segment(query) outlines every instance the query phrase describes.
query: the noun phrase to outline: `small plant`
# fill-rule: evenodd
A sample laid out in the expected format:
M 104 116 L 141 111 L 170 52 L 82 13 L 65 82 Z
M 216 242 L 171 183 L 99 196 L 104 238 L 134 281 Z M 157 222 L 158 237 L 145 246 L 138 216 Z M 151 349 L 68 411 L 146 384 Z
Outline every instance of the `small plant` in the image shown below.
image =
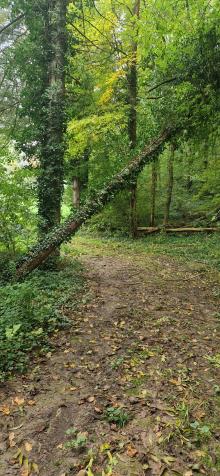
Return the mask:
M 220 395 L 220 386 L 218 385 L 214 385 L 213 389 L 215 394 L 216 395 Z
M 117 464 L 118 462 L 115 456 L 113 455 L 112 454 L 110 450 L 110 445 L 107 443 L 105 443 L 101 445 L 100 449 L 100 453 L 104 454 L 107 456 L 107 460 L 105 469 L 103 470 L 102 471 L 102 476 L 112 476 L 114 468 Z
M 70 436 L 78 434 L 77 433 L 77 429 L 75 428 L 70 428 L 65 432 L 67 436 Z
M 199 441 L 204 440 L 209 439 L 212 433 L 210 427 L 207 425 L 201 425 L 200 422 L 196 421 L 194 421 L 194 422 L 190 424 L 190 426 L 193 430 L 195 434 L 196 440 L 196 441 L 201 442 Z
M 217 368 L 219 368 L 220 366 L 220 353 L 218 353 L 212 356 L 206 356 L 205 358 Z
M 170 323 L 170 317 L 164 316 L 160 318 L 155 321 L 154 325 L 157 326 L 161 326 L 161 325 Z
M 116 359 L 111 363 L 111 367 L 114 371 L 114 369 L 117 369 L 121 366 L 124 361 L 124 357 L 120 357 Z
M 216 312 L 214 315 L 215 318 L 219 320 L 220 320 L 220 312 Z
M 107 455 L 108 459 L 107 465 L 105 469 L 105 470 L 102 471 L 102 476 L 112 476 L 114 468 L 117 464 L 118 462 L 116 458 L 114 457 L 110 451 L 107 451 Z
M 120 427 L 124 427 L 128 422 L 130 419 L 130 417 L 128 413 L 121 408 L 109 407 L 108 407 L 105 412 L 105 419 L 110 423 L 114 423 L 118 426 Z
M 185 402 L 181 402 L 176 409 L 178 412 L 180 418 L 183 423 L 185 423 L 189 422 L 189 407 Z
M 73 429 L 66 430 L 68 431 L 66 433 L 68 436 L 75 435 L 77 436 L 75 438 L 68 441 L 64 444 L 64 446 L 67 450 L 68 448 L 75 449 L 81 449 L 85 447 L 87 443 L 88 440 L 87 435 L 86 433 L 81 433 L 80 431 L 77 435 L 77 430 L 73 428 Z

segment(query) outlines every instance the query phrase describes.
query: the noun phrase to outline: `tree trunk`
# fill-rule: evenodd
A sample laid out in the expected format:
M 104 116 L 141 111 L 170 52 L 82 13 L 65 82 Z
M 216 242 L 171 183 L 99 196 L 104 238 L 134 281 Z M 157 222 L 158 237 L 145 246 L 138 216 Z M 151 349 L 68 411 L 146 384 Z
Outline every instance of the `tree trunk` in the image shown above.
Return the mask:
M 155 217 L 156 199 L 157 187 L 158 169 L 158 160 L 155 160 L 152 164 L 152 174 L 151 193 L 151 213 L 150 226 L 153 227 L 155 226 Z
M 173 187 L 173 177 L 174 179 L 173 173 L 173 169 L 175 150 L 175 145 L 172 143 L 170 147 L 170 152 L 168 160 L 168 172 L 167 191 L 167 196 L 166 200 L 164 218 L 164 223 L 163 221 L 164 226 L 167 226 L 169 222 L 170 208 L 172 199 Z
M 42 66 L 47 68 L 47 86 L 45 83 L 45 119 L 42 125 L 42 140 L 40 146 L 40 159 L 41 173 L 38 182 L 38 203 L 39 225 L 39 235 L 43 236 L 60 223 L 61 211 L 61 204 L 63 189 L 64 149 L 63 140 L 64 127 L 65 77 L 66 31 L 65 33 L 66 21 L 66 0 L 53 0 L 51 9 L 46 11 L 44 24 L 45 32 L 45 43 L 41 45 L 45 50 L 46 64 Z
M 174 233 L 188 233 L 186 234 L 193 233 L 213 233 L 215 232 L 220 233 L 220 227 L 192 227 L 172 228 L 164 228 L 163 226 L 160 226 L 156 227 L 138 227 L 137 229 L 138 235 L 141 234 L 139 235 L 146 234 L 144 235 L 159 233 L 159 232 Z
M 27 255 L 23 257 L 17 265 L 17 277 L 18 279 L 23 277 L 41 265 L 54 251 L 58 247 L 64 242 L 69 240 L 73 236 L 83 223 L 103 208 L 105 204 L 112 200 L 118 192 L 128 187 L 147 163 L 155 159 L 161 152 L 165 143 L 174 135 L 175 130 L 170 128 L 163 131 L 158 138 L 154 140 L 119 173 L 115 175 L 106 187 L 97 193 L 97 194 L 94 198 L 88 199 L 87 203 L 82 207 L 61 226 L 57 228 L 35 246 Z
M 137 75 L 137 37 L 132 43 L 132 52 L 131 65 L 129 66 L 128 77 L 128 102 L 129 106 L 128 129 L 128 134 L 130 145 L 130 149 L 132 150 L 135 148 L 137 140 Z M 135 238 L 137 229 L 137 183 L 138 182 L 134 181 L 131 186 L 130 197 L 130 224 L 131 234 L 133 238 Z M 134 17 L 139 20 L 140 12 L 140 0 L 135 0 L 133 11 Z M 135 24 L 134 26 L 137 30 L 137 36 L 138 34 L 138 29 Z
M 73 198 L 73 207 L 75 208 L 79 208 L 80 204 L 80 181 L 78 177 L 76 176 L 74 177 L 73 178 L 72 184 Z

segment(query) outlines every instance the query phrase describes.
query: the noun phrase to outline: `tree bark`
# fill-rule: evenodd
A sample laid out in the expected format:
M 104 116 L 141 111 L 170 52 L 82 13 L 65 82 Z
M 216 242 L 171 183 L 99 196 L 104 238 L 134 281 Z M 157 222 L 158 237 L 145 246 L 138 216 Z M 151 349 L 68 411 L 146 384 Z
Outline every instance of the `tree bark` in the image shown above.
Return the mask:
M 195 233 L 207 233 L 220 232 L 220 227 L 192 227 L 172 228 L 165 228 L 162 226 L 158 227 L 141 227 L 137 228 L 138 235 L 139 234 L 147 234 L 145 235 L 161 232 L 163 231 L 167 233 Z
M 131 63 L 129 67 L 128 76 L 128 102 L 129 106 L 128 129 L 128 134 L 130 145 L 130 149 L 132 150 L 136 147 L 137 137 L 137 47 L 138 45 L 137 38 L 135 38 L 132 43 L 132 54 Z M 130 224 L 131 234 L 133 238 L 135 238 L 137 229 L 137 183 L 138 182 L 134 181 L 131 186 L 130 197 Z M 136 19 L 139 19 L 140 13 L 140 0 L 135 0 L 134 3 L 133 14 Z M 135 24 L 135 29 L 137 29 L 137 36 L 138 34 L 138 29 Z
M 5 25 L 0 29 L 0 34 L 1 34 L 6 30 L 19 21 L 23 19 L 25 15 L 23 13 L 17 16 L 17 17 L 13 19 Z
M 41 173 L 38 182 L 38 203 L 39 225 L 39 235 L 43 236 L 60 223 L 61 211 L 61 203 L 63 190 L 64 150 L 63 137 L 65 120 L 64 116 L 65 102 L 65 66 L 66 44 L 66 10 L 67 0 L 54 0 L 45 12 L 44 31 L 44 36 L 45 44 L 41 44 L 45 51 L 45 65 L 43 65 L 47 70 L 47 76 L 44 95 L 45 97 L 45 118 L 42 127 L 43 132 L 40 147 L 40 159 Z
M 172 143 L 170 147 L 170 152 L 168 160 L 168 172 L 167 191 L 167 196 L 166 200 L 164 218 L 164 223 L 163 221 L 164 226 L 167 226 L 169 222 L 170 208 L 172 199 L 173 187 L 173 178 L 174 180 L 173 169 L 175 150 L 175 145 Z
M 155 226 L 155 217 L 156 199 L 157 188 L 158 164 L 158 160 L 155 160 L 152 164 L 152 174 L 151 193 L 151 213 L 150 226 L 153 227 Z
M 80 181 L 78 177 L 74 175 L 72 183 L 73 199 L 73 207 L 75 208 L 79 208 L 80 204 Z
M 138 155 L 119 173 L 115 175 L 105 188 L 98 192 L 94 198 L 88 199 L 87 203 L 82 207 L 61 226 L 53 230 L 45 239 L 41 241 L 25 256 L 17 263 L 17 272 L 16 274 L 18 279 L 22 278 L 38 267 L 64 242 L 69 240 L 76 232 L 80 227 L 85 222 L 96 213 L 100 211 L 118 192 L 128 187 L 147 163 L 155 159 L 161 152 L 166 141 L 170 139 L 176 132 L 173 128 L 168 128 L 161 133 L 158 138 L 154 140 L 144 148 L 142 152 Z

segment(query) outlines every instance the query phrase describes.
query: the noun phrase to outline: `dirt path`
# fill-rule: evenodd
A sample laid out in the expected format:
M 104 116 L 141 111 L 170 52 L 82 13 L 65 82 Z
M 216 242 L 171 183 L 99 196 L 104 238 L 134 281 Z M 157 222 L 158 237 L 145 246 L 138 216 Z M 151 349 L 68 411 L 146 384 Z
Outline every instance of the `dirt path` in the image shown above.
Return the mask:
M 56 352 L 34 363 L 30 374 L 0 388 L 1 403 L 0 476 L 34 475 L 39 471 L 40 476 L 102 475 L 124 476 L 199 475 L 220 475 L 220 396 L 220 356 L 219 352 L 220 328 L 217 288 L 206 282 L 203 269 L 196 270 L 165 257 L 149 258 L 142 263 L 136 262 L 132 256 L 121 258 L 115 255 L 102 257 L 87 256 L 83 258 L 90 288 L 90 299 L 72 317 L 72 327 L 66 334 L 62 332 L 56 341 Z M 84 471 L 88 463 L 91 468 L 91 473 Z

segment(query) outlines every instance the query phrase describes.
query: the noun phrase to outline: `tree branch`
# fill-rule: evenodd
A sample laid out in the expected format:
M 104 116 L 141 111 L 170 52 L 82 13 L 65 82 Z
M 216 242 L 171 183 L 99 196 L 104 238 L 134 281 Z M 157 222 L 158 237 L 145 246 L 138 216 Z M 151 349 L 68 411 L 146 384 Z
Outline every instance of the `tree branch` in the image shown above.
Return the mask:
M 0 34 L 4 32 L 5 30 L 9 28 L 15 23 L 16 23 L 23 18 L 24 18 L 25 14 L 24 16 L 24 13 L 23 13 L 19 15 L 14 19 L 12 20 L 0 29 Z
M 169 79 L 165 80 L 158 84 L 154 86 L 147 91 L 148 93 L 151 92 L 156 89 L 165 84 L 169 84 L 168 83 L 176 81 L 176 80 L 180 78 L 177 77 L 176 77 Z

